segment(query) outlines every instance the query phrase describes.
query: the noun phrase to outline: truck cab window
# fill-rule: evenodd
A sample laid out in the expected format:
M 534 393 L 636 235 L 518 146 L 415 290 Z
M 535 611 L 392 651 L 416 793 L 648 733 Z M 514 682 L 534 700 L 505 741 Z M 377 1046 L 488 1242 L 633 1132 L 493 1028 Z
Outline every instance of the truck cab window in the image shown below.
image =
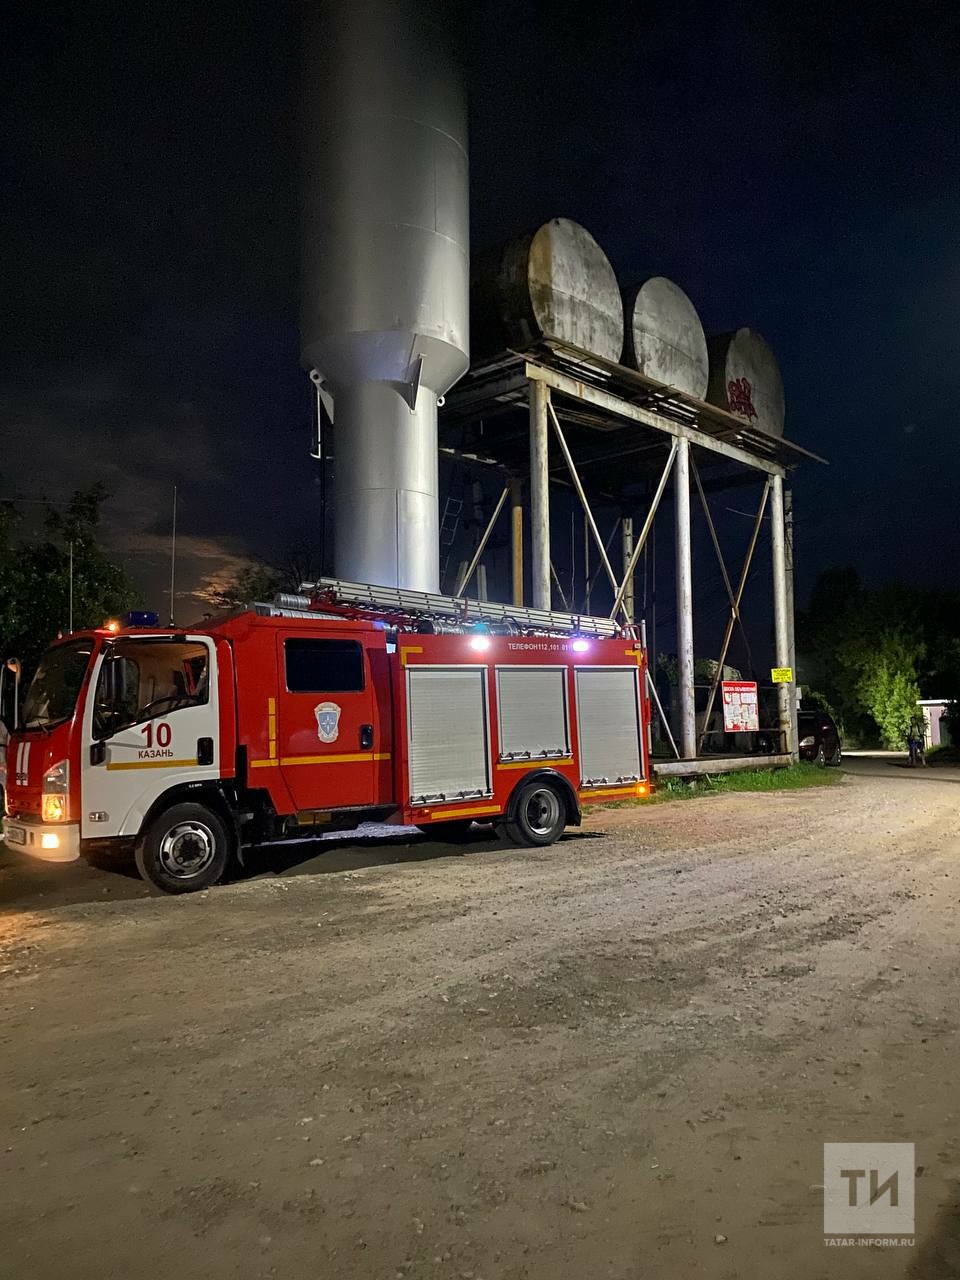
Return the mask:
M 73 641 L 55 646 L 46 653 L 41 661 L 27 693 L 22 712 L 22 722 L 25 728 L 50 727 L 71 717 L 86 673 L 93 647 L 89 641 Z
M 344 640 L 324 640 L 287 638 L 284 643 L 286 687 L 289 692 L 322 693 L 361 692 L 364 688 L 363 649 L 359 642 Z
M 98 682 L 94 716 L 94 732 L 99 737 L 108 737 L 127 727 L 192 706 L 205 704 L 208 699 L 208 650 L 202 643 L 175 643 L 160 641 L 121 640 L 113 645 L 104 660 Z

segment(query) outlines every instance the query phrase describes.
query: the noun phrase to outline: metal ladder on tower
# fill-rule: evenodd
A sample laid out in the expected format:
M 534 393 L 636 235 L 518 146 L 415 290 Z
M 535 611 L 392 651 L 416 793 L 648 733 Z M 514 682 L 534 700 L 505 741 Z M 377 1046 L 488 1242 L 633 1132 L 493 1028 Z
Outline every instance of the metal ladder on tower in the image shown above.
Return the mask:
M 439 530 L 440 568 L 440 584 L 446 585 L 452 553 L 460 523 L 464 502 L 462 496 L 457 497 L 452 490 L 445 499 Z M 458 487 L 461 495 L 463 491 L 462 480 Z

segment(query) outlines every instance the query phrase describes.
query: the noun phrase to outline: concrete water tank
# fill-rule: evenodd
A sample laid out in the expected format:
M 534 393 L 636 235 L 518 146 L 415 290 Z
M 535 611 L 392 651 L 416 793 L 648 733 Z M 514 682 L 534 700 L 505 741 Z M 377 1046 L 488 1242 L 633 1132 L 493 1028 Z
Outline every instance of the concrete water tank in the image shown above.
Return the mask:
M 471 273 L 472 326 L 475 354 L 494 354 L 509 347 L 527 348 L 544 338 L 553 338 L 618 363 L 622 355 L 624 330 L 622 302 L 616 276 L 605 254 L 587 230 L 569 219 L 554 218 L 533 232 L 494 250 L 476 256 Z
M 655 276 L 624 293 L 625 328 L 624 362 L 650 378 L 668 385 L 701 400 L 707 390 L 709 368 L 706 338 L 697 311 L 689 298 L 679 286 L 665 277 Z
M 304 40 L 304 213 L 301 328 L 303 365 L 320 373 L 333 397 L 336 574 L 350 580 L 436 591 L 439 587 L 437 401 L 469 366 L 467 122 L 465 94 L 449 42 L 449 17 L 439 0 L 324 0 L 309 7 Z
M 750 328 L 741 328 L 733 332 L 714 336 L 707 340 L 711 368 L 706 401 L 728 411 L 748 423 L 773 435 L 782 436 L 784 429 L 784 392 L 782 378 L 777 360 L 769 346 L 760 334 Z

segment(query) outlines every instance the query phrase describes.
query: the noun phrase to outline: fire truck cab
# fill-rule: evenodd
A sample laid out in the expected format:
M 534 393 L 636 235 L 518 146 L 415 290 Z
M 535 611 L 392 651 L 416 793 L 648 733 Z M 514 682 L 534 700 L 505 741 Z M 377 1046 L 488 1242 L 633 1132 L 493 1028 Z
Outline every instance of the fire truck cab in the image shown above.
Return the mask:
M 218 883 L 245 846 L 308 831 L 349 829 L 366 820 L 401 823 L 453 837 L 476 821 L 495 824 L 515 844 L 548 845 L 579 820 L 583 804 L 649 793 L 644 655 L 638 641 L 609 622 L 477 603 L 328 581 L 316 585 L 312 595 L 254 605 L 188 630 L 135 627 L 70 635 L 47 650 L 24 700 L 20 724 L 8 742 L 4 838 L 11 848 L 50 862 L 133 852 L 141 875 L 162 891 L 179 894 Z

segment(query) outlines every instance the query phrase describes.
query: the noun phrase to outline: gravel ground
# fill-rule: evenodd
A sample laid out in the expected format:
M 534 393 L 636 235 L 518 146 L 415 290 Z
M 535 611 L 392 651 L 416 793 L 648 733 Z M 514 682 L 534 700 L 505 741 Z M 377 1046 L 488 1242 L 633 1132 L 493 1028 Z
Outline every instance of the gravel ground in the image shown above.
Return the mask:
M 960 1091 L 957 1086 L 960 865 L 960 771 L 911 771 L 880 757 L 854 761 L 842 786 L 801 792 L 723 795 L 653 807 L 603 811 L 550 851 L 510 851 L 480 837 L 461 851 L 422 840 L 297 846 L 282 864 L 265 853 L 258 877 L 184 900 L 153 897 L 135 880 L 86 868 L 32 867 L 3 854 L 0 873 L 0 1273 L 21 1278 L 242 1277 L 506 1278 L 693 1277 L 769 1280 L 899 1276 L 933 1280 L 960 1275 Z M 914 1248 L 825 1248 L 822 1232 L 823 1141 L 913 1141 L 919 1167 Z

